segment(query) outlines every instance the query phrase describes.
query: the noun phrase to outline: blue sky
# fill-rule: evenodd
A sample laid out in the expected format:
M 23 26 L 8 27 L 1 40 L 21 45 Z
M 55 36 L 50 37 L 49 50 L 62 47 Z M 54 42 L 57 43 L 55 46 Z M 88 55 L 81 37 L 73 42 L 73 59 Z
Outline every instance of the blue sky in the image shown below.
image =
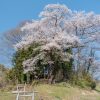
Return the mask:
M 100 0 L 0 0 L 0 63 L 5 65 L 7 66 L 11 66 L 11 59 L 8 58 L 12 55 L 12 54 L 11 50 L 6 48 L 5 47 L 3 40 L 4 34 L 2 33 L 17 26 L 20 22 L 25 20 L 34 19 L 38 18 L 38 14 L 42 11 L 45 5 L 54 3 L 58 3 L 67 5 L 70 9 L 75 10 L 83 10 L 87 12 L 92 11 L 93 11 L 98 14 L 100 14 Z

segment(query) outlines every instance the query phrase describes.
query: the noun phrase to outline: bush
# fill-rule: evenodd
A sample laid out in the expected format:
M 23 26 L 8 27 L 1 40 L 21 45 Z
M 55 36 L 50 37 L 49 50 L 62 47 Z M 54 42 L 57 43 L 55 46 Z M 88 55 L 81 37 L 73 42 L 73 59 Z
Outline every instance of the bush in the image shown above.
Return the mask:
M 96 82 L 92 82 L 90 86 L 91 86 L 91 89 L 95 89 L 96 87 Z
M 89 74 L 90 73 L 85 73 L 81 76 L 83 77 L 78 77 L 77 74 L 73 74 L 72 79 L 71 78 L 70 82 L 72 85 L 76 85 L 82 88 L 88 88 L 95 89 L 96 87 L 96 83 L 93 79 Z

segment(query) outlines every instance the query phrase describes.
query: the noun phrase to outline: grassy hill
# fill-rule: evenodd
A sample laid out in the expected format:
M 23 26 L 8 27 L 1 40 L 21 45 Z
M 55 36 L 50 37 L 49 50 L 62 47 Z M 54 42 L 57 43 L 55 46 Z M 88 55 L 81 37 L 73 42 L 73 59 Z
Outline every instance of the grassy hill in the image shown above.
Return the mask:
M 46 84 L 40 84 L 34 87 L 34 90 L 38 91 L 40 93 L 36 94 L 36 99 L 34 100 L 100 100 L 100 85 L 97 86 L 96 90 L 83 89 L 75 86 L 76 87 L 73 87 L 68 84 L 61 83 L 61 84 L 52 85 Z M 11 94 L 11 92 L 0 92 L 0 100 L 15 100 L 16 96 L 16 95 Z M 27 90 L 31 90 L 33 89 L 30 85 L 29 87 L 28 85 Z M 28 100 L 32 100 L 29 98 L 25 99 Z M 21 100 L 25 100 L 23 99 L 21 98 Z

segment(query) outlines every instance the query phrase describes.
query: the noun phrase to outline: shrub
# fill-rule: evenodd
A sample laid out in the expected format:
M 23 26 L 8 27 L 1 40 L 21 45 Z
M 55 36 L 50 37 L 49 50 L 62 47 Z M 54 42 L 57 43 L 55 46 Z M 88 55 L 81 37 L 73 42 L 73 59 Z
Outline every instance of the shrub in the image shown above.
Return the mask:
M 91 86 L 90 84 L 91 88 L 91 89 L 95 89 L 96 87 L 96 82 L 91 82 Z

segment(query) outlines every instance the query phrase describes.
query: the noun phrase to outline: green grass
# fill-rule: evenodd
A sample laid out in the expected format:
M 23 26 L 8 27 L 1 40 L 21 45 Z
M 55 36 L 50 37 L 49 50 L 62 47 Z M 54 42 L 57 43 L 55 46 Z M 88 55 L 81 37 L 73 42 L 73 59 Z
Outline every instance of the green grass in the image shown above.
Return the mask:
M 55 85 L 51 86 L 53 85 L 47 85 L 43 84 L 45 85 L 40 85 L 34 88 L 39 91 L 41 95 L 43 95 L 45 99 L 45 97 L 52 98 L 51 100 L 100 100 L 100 94 L 98 92 L 89 90 L 84 90 L 77 87 L 73 87 L 68 85 L 68 86 L 57 85 L 53 86 Z M 45 100 L 47 100 L 46 98 Z
M 11 95 L 13 94 L 9 92 L 0 92 L 0 100 L 17 100 L 15 98 L 17 97 L 15 95 Z
M 43 100 L 100 100 L 100 85 L 97 86 L 96 91 L 89 90 L 78 88 L 80 87 L 73 87 L 68 84 L 60 84 L 52 85 L 44 84 L 40 84 L 36 86 L 35 85 L 34 90 L 35 90 L 39 92 L 40 93 L 36 94 L 36 99 L 34 100 L 39 100 L 39 98 L 43 98 Z M 0 100 L 15 100 L 16 96 L 14 95 L 10 92 L 0 92 Z M 31 99 L 27 99 L 25 100 L 29 100 Z M 25 99 L 20 99 L 23 100 Z

